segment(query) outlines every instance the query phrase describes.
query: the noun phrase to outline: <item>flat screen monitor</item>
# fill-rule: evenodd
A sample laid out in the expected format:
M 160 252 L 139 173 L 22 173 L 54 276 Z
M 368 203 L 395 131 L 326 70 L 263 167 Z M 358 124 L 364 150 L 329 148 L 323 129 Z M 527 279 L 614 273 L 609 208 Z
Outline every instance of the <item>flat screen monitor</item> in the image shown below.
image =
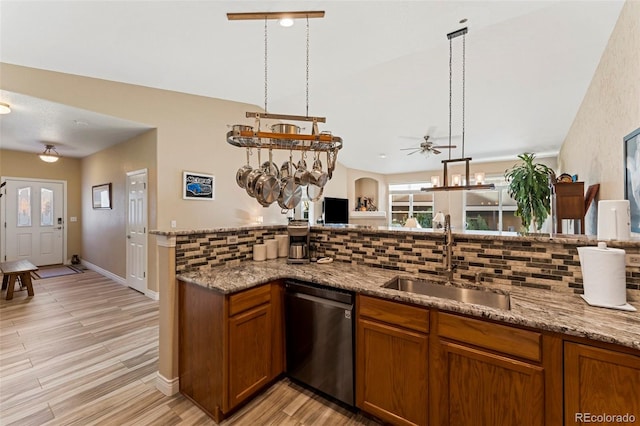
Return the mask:
M 349 224 L 348 215 L 348 199 L 338 198 L 325 197 L 323 206 L 324 212 L 324 224 Z

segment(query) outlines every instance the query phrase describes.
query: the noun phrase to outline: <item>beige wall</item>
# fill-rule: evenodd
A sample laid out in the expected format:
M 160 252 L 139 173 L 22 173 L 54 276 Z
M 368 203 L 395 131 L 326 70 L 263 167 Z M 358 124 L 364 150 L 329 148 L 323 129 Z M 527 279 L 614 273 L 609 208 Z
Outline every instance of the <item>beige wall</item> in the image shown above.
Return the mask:
M 67 251 L 64 255 L 67 264 L 73 254 L 81 254 L 81 229 L 83 221 L 81 202 L 81 164 L 79 159 L 63 157 L 56 163 L 46 163 L 40 160 L 36 154 L 9 150 L 0 150 L 0 177 L 14 177 L 40 179 L 59 180 L 67 182 L 67 208 L 65 220 L 67 232 Z M 78 217 L 78 222 L 71 222 L 69 217 Z
M 254 124 L 251 120 L 245 118 L 245 111 L 256 111 L 261 109 L 253 105 L 79 76 L 23 67 L 1 63 L 0 68 L 0 89 L 7 90 L 141 123 L 157 129 L 157 166 L 158 170 L 157 229 L 169 230 L 171 220 L 176 220 L 178 228 L 203 228 L 248 225 L 258 216 L 263 216 L 265 223 L 287 223 L 277 204 L 265 208 L 248 196 L 235 183 L 235 171 L 246 162 L 245 151 L 227 144 L 225 136 L 229 129 L 226 125 L 239 123 Z M 216 178 L 216 189 L 215 200 L 210 202 L 182 200 L 181 186 L 182 174 L 184 170 L 213 174 Z M 279 163 L 285 159 L 283 154 L 276 159 Z
M 127 172 L 147 169 L 148 178 L 148 229 L 156 229 L 157 211 L 157 169 L 156 165 L 157 151 L 156 146 L 157 130 L 151 130 L 130 140 L 99 152 L 82 160 L 82 197 L 84 201 L 82 205 L 83 214 L 82 237 L 82 258 L 121 277 L 126 279 L 126 205 L 127 201 L 126 184 Z M 92 194 L 92 186 L 111 182 L 112 188 L 112 209 L 93 209 L 91 204 Z M 157 293 L 158 289 L 154 268 L 148 268 L 148 288 Z M 148 241 L 149 265 L 155 265 L 155 246 L 151 245 L 152 241 Z
M 562 147 L 559 157 L 560 171 L 578 175 L 586 186 L 596 183 L 600 184 L 598 199 L 624 199 L 623 137 L 640 127 L 640 49 L 640 2 L 628 0 L 625 4 L 582 103 Z M 589 210 L 586 222 L 587 234 L 596 234 L 596 207 Z

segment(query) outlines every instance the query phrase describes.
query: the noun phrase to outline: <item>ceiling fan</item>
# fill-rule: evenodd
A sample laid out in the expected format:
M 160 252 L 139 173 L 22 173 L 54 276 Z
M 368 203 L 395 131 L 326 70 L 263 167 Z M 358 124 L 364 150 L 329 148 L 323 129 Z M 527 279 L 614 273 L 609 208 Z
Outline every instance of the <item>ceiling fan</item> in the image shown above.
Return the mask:
M 399 150 L 413 151 L 408 153 L 408 156 L 419 152 L 427 156 L 433 153 L 437 155 L 441 153 L 440 149 L 454 149 L 457 147 L 454 145 L 434 145 L 434 142 L 432 142 L 430 137 L 427 133 L 427 135 L 423 136 L 423 140 L 418 147 L 408 148 L 403 148 Z M 436 139 L 442 139 L 441 137 Z

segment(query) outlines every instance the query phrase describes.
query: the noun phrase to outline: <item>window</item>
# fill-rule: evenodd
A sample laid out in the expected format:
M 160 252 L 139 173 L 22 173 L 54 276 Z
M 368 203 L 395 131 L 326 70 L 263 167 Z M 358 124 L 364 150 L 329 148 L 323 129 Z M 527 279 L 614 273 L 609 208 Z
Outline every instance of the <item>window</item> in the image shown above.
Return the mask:
M 421 191 L 421 188 L 427 187 L 431 187 L 431 183 L 411 183 L 409 184 L 397 184 L 389 185 L 389 202 L 391 212 L 390 216 L 389 225 L 398 227 L 403 226 L 406 221 L 409 217 L 414 217 L 423 228 L 429 228 L 432 226 L 433 210 L 433 193 L 426 193 Z
M 53 191 L 45 188 L 41 188 L 41 221 L 40 226 L 54 226 L 53 210 Z
M 495 190 L 487 190 L 465 191 L 464 208 L 466 229 L 471 230 L 516 231 L 520 228 L 521 224 L 520 218 L 514 215 L 517 208 L 516 202 L 508 195 L 507 184 L 502 176 L 499 177 L 487 178 L 487 182 L 495 184 Z
M 18 200 L 17 207 L 17 227 L 30 227 L 32 224 L 31 204 L 32 206 L 31 197 L 31 187 L 26 187 L 24 188 L 19 188 L 17 191 Z

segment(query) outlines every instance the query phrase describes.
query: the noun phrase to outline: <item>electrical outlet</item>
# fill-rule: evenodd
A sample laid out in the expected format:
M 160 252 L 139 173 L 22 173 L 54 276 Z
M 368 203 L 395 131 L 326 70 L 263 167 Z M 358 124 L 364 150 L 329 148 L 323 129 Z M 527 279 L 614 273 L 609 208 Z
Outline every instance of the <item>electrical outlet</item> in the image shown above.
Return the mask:
M 236 235 L 230 235 L 229 237 L 228 235 L 226 241 L 228 245 L 233 244 L 237 244 L 238 242 L 238 236 Z
M 640 267 L 640 254 L 627 254 L 626 257 L 626 265 L 629 266 L 633 266 Z

